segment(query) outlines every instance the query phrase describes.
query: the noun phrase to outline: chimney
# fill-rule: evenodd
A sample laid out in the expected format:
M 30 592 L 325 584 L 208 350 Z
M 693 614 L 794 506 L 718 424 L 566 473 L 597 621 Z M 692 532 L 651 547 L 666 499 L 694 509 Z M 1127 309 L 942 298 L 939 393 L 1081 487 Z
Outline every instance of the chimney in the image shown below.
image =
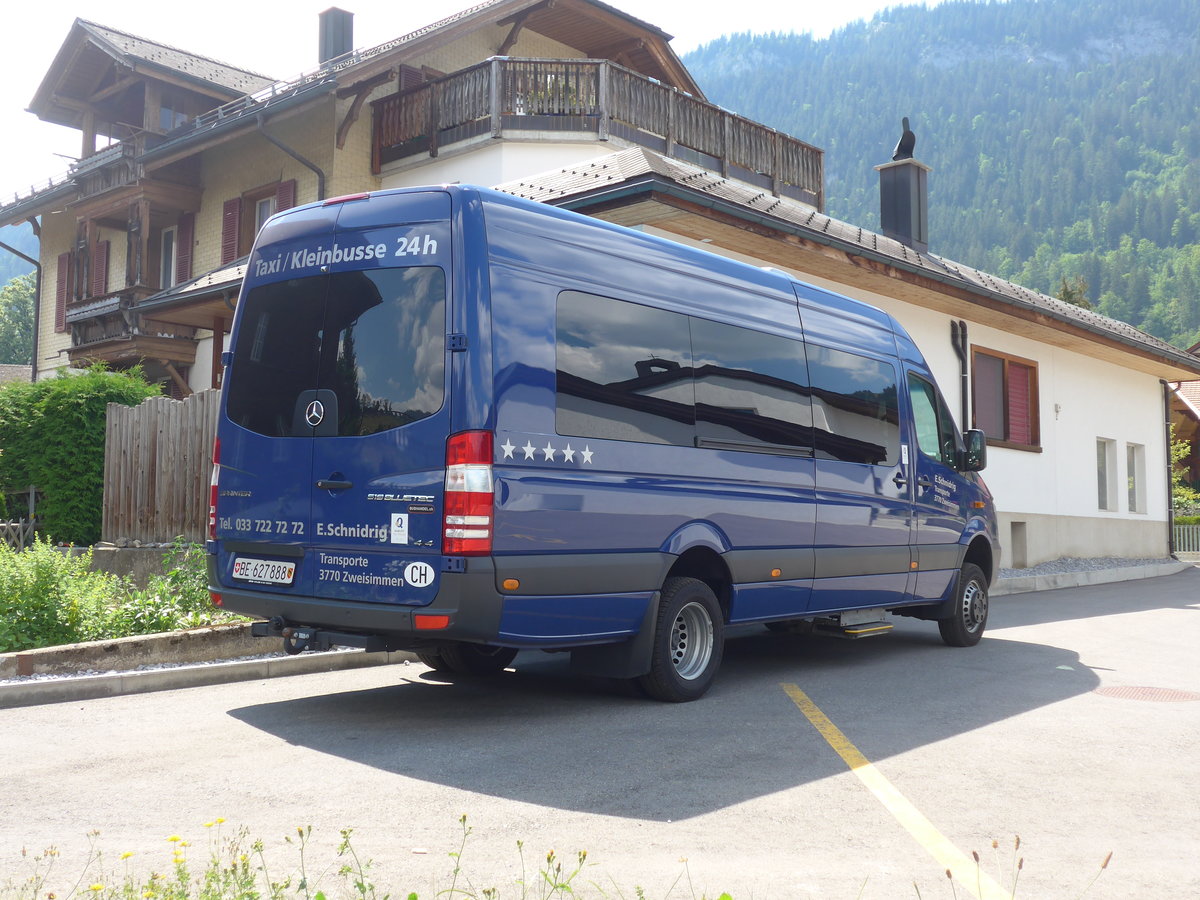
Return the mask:
M 319 14 L 319 65 L 323 66 L 328 62 L 353 51 L 353 13 L 333 7 Z
M 903 118 L 903 135 L 895 148 L 892 162 L 876 167 L 880 177 L 880 209 L 882 230 L 885 236 L 896 240 L 920 252 L 928 252 L 928 195 L 927 178 L 930 168 L 912 157 L 916 137 L 909 128 L 909 119 Z

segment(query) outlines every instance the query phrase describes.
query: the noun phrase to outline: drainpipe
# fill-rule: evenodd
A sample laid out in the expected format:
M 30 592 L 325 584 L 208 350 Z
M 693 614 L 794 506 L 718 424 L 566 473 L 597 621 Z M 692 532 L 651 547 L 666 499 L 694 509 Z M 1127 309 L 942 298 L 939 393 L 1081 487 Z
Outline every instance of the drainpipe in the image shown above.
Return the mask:
M 1167 490 L 1166 494 L 1168 502 L 1167 513 L 1167 531 L 1169 556 L 1175 557 L 1176 549 L 1174 538 L 1174 515 L 1173 476 L 1171 456 L 1171 385 L 1164 380 L 1160 379 L 1160 384 L 1162 388 L 1165 424 L 1164 423 L 1166 450 L 1166 466 Z
M 960 405 L 961 429 L 965 432 L 970 425 L 969 416 L 969 391 L 967 326 L 963 320 L 951 321 L 951 340 L 954 351 L 959 360 L 960 376 Z
M 325 174 L 323 170 L 291 148 L 286 145 L 266 131 L 266 117 L 260 112 L 256 117 L 259 133 L 272 144 L 316 174 L 317 180 L 317 201 L 325 200 Z
M 35 270 L 35 283 L 33 308 L 34 312 L 33 329 L 33 344 L 31 352 L 31 382 L 37 382 L 37 351 L 40 323 L 41 288 L 42 280 L 42 267 L 40 263 L 6 243 L 0 241 L 0 247 L 19 257 L 33 266 Z

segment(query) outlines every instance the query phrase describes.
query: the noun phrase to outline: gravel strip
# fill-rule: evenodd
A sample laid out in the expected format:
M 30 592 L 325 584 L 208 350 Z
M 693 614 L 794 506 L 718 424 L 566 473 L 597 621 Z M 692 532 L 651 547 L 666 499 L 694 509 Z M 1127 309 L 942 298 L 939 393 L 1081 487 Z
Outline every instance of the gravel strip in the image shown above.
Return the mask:
M 1042 563 L 1026 568 L 1018 569 L 1002 568 L 999 575 L 1001 579 L 1010 578 L 1108 570 L 1113 569 L 1151 566 L 1178 562 L 1172 558 L 1121 558 L 1105 557 L 1103 558 L 1063 558 Z

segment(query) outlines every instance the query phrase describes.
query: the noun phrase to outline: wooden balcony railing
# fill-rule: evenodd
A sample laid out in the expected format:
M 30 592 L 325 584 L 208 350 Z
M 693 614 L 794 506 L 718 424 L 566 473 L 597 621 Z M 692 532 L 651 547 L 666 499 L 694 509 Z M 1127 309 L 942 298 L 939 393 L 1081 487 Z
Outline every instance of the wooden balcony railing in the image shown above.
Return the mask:
M 823 152 L 818 148 L 642 76 L 607 60 L 556 60 L 497 58 L 373 102 L 373 169 L 378 175 L 384 164 L 425 154 L 436 156 L 445 146 L 480 136 L 521 138 L 538 131 L 549 137 L 562 132 L 593 133 L 599 141 L 615 136 L 661 153 L 814 205 L 823 210 Z

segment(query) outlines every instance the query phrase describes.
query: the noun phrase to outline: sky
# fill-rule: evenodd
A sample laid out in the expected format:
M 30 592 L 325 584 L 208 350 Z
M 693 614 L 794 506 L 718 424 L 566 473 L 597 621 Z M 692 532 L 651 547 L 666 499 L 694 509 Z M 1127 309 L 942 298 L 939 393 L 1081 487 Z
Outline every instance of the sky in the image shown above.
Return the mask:
M 0 203 L 7 203 L 61 177 L 80 150 L 80 132 L 41 122 L 26 110 L 77 16 L 285 81 L 316 67 L 318 14 L 333 5 L 335 0 L 288 0 L 284 4 L 238 0 L 207 0 L 191 8 L 152 0 L 38 0 L 35 16 L 25 17 L 18 27 L 13 9 L 4 16 L 16 30 L 10 34 L 3 57 L 4 77 L 0 79 Z M 883 8 L 922 4 L 909 0 L 801 0 L 789 3 L 764 0 L 606 0 L 610 4 L 675 36 L 671 45 L 679 55 L 722 35 L 737 32 L 808 32 L 818 39 L 853 20 L 868 19 Z M 337 6 L 354 13 L 354 47 L 371 47 L 403 35 L 474 5 L 473 0 L 433 0 L 403 4 L 392 0 L 337 0 Z

